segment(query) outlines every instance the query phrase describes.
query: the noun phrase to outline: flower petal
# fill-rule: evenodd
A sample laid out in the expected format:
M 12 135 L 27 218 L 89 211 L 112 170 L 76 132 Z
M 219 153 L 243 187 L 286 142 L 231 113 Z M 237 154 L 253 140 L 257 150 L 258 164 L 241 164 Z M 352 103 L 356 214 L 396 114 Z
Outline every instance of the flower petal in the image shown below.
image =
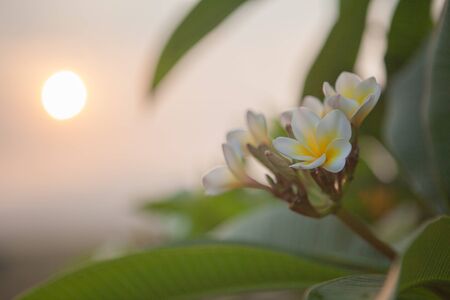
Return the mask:
M 325 97 L 329 97 L 332 96 L 336 94 L 336 92 L 332 86 L 327 82 L 324 82 L 323 85 L 322 89 L 325 96 Z
M 347 98 L 353 99 L 354 95 L 354 93 L 358 85 L 361 81 L 361 78 L 355 74 L 348 72 L 342 72 L 338 77 L 336 83 L 336 89 L 337 93 Z
M 278 137 L 273 141 L 273 145 L 275 149 L 284 155 L 297 160 L 308 160 L 315 159 L 311 155 L 310 151 L 300 143 L 293 139 L 285 137 Z
M 380 96 L 381 92 L 381 88 L 374 77 L 371 77 L 359 83 L 355 90 L 355 96 L 354 100 L 355 100 L 360 104 L 358 105 L 362 105 L 367 98 L 371 95 L 376 95 L 376 99 Z
M 306 96 L 303 98 L 302 105 L 303 106 L 308 108 L 312 111 L 318 116 L 321 117 L 323 113 L 324 109 L 324 105 L 323 104 L 318 98 L 311 96 Z
M 259 114 L 255 113 L 252 111 L 247 111 L 246 120 L 247 118 L 247 125 L 249 129 L 250 132 L 258 144 L 259 143 L 267 143 L 268 141 L 268 132 L 267 127 L 266 120 L 263 114 Z
M 350 152 L 352 147 L 350 143 L 346 140 L 342 139 L 337 139 L 332 142 L 328 147 L 326 151 L 326 160 L 324 164 L 323 163 L 323 168 L 330 172 L 335 173 L 339 172 L 343 169 L 345 165 L 346 159 Z
M 224 192 L 230 189 L 238 187 L 242 185 L 233 175 L 230 171 L 226 166 L 219 166 L 206 173 L 202 178 L 202 183 L 205 189 L 205 192 L 209 195 L 216 195 Z
M 229 144 L 223 144 L 222 147 L 226 163 L 229 169 L 237 179 L 245 181 L 247 177 L 245 169 L 245 163 L 242 157 L 239 156 L 233 149 Z
M 339 110 L 332 110 L 321 120 L 317 127 L 317 140 L 321 151 L 325 151 L 327 146 L 337 139 L 343 139 L 347 141 L 351 138 L 351 127 L 350 123 L 345 115 Z
M 327 98 L 325 100 L 326 111 L 327 113 L 333 109 L 337 109 L 343 112 L 344 112 L 348 119 L 352 119 L 351 118 L 357 110 L 358 108 L 358 104 L 355 100 L 351 99 L 348 99 L 338 94 L 335 95 Z
M 228 144 L 232 147 L 236 154 L 237 154 L 242 158 L 248 154 L 247 145 L 248 144 L 252 142 L 252 139 L 249 132 L 245 130 L 241 129 L 234 129 L 236 130 L 229 131 L 226 136 L 227 144 Z
M 301 162 L 291 165 L 290 167 L 298 169 L 313 169 L 319 167 L 324 163 L 326 159 L 326 155 L 324 154 L 320 156 L 320 157 L 313 160 Z
M 280 118 L 280 122 L 284 129 L 285 128 L 291 125 L 292 117 L 294 111 L 298 109 L 299 108 L 295 108 L 286 111 L 282 113 L 281 112 Z
M 369 96 L 361 106 L 356 110 L 351 118 L 351 122 L 357 127 L 359 127 L 363 121 L 375 106 L 378 101 L 379 97 L 375 94 L 370 96 Z
M 301 107 L 293 113 L 292 122 L 292 127 L 293 133 L 296 139 L 302 144 L 310 149 L 315 147 L 316 141 L 315 136 L 316 128 L 319 123 L 320 119 L 316 114 L 309 109 L 305 107 Z

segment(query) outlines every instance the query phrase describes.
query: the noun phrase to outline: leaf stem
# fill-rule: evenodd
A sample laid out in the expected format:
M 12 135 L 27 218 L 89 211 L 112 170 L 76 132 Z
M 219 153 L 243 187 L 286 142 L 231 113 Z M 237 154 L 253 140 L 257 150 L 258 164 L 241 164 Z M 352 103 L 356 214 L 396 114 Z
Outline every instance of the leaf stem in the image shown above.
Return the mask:
M 387 257 L 392 261 L 397 257 L 397 253 L 387 244 L 382 241 L 376 237 L 372 231 L 367 227 L 367 225 L 355 217 L 343 208 L 339 208 L 335 213 L 336 216 L 351 229 L 361 237 L 369 243 L 381 253 Z

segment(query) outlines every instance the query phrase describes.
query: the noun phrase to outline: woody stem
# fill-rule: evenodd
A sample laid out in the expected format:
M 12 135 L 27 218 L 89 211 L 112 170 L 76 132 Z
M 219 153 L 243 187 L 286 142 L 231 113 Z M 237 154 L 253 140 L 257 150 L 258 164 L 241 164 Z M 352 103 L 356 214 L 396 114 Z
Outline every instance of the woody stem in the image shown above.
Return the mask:
M 376 237 L 372 231 L 361 221 L 344 209 L 340 207 L 334 214 L 353 231 L 369 243 L 381 253 L 387 257 L 392 261 L 397 257 L 397 253 L 387 244 L 382 241 Z

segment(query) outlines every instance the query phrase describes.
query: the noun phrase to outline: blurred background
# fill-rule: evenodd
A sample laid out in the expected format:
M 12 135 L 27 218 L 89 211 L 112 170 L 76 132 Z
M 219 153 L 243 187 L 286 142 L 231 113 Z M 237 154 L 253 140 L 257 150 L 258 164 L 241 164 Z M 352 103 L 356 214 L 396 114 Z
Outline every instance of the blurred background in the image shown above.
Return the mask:
M 220 146 L 228 129 L 244 125 L 244 112 L 248 108 L 273 116 L 297 103 L 300 85 L 336 18 L 338 2 L 331 0 L 309 1 L 288 0 L 278 1 L 254 1 L 242 8 L 200 44 L 175 69 L 154 95 L 149 93 L 149 83 L 162 46 L 178 22 L 196 2 L 187 0 L 79 1 L 52 0 L 30 1 L 0 1 L 0 293 L 0 299 L 8 299 L 65 266 L 75 263 L 92 254 L 107 256 L 122 248 L 157 244 L 165 240 L 169 226 L 157 218 L 140 213 L 140 207 L 150 198 L 162 197 L 175 191 L 199 188 L 201 175 L 211 167 L 221 162 Z M 356 65 L 356 71 L 362 77 L 375 76 L 382 84 L 385 79 L 383 60 L 386 45 L 385 37 L 396 0 L 377 0 L 370 3 L 366 30 Z M 57 120 L 43 108 L 41 93 L 46 80 L 60 70 L 69 70 L 77 74 L 84 83 L 87 93 L 86 103 L 79 113 L 67 120 Z M 432 16 L 436 18 L 443 1 L 434 1 Z M 387 180 L 395 180 L 396 165 Z

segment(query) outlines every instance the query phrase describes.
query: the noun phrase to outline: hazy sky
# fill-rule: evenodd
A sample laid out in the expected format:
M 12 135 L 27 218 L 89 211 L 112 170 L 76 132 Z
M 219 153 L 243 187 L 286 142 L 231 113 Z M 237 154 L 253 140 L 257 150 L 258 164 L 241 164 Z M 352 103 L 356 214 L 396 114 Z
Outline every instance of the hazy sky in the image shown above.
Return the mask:
M 185 0 L 99 1 L 28 0 L 0 2 L 0 251 L 0 257 L 21 258 L 61 252 L 78 253 L 99 243 L 126 234 L 130 230 L 144 226 L 133 217 L 140 198 L 172 192 L 175 187 L 184 188 L 199 187 L 201 175 L 209 168 L 221 162 L 220 145 L 228 129 L 243 125 L 245 109 L 249 108 L 271 114 L 294 105 L 306 72 L 335 18 L 336 3 L 332 0 L 310 1 L 287 0 L 273 1 L 254 1 L 243 8 L 190 54 L 163 85 L 152 105 L 144 98 L 150 75 L 164 40 L 177 21 L 194 2 Z M 43 83 L 51 74 L 62 69 L 71 69 L 82 77 L 88 88 L 88 101 L 85 110 L 78 117 L 62 122 L 50 118 L 40 104 L 40 94 Z M 372 40 L 362 53 L 365 58 L 382 54 L 384 44 L 376 41 L 381 32 L 371 32 Z M 383 79 L 378 59 L 357 65 L 362 75 L 375 74 Z M 389 16 L 393 1 L 381 0 L 377 4 L 382 25 Z
M 303 68 L 307 66 L 320 43 L 320 29 L 326 32 L 334 18 L 334 1 L 262 1 L 247 6 L 190 55 L 162 87 L 154 105 L 146 105 L 144 98 L 149 75 L 164 39 L 177 20 L 193 2 L 187 1 L 56 1 L 13 1 L 0 3 L 0 77 L 2 84 L 0 92 L 0 158 L 1 172 L 0 247 L 15 248 L 17 243 L 30 243 L 32 247 L 49 246 L 40 239 L 63 238 L 68 235 L 94 235 L 98 232 L 113 233 L 127 218 L 139 198 L 169 191 L 175 186 L 184 187 L 197 186 L 202 173 L 220 160 L 220 144 L 227 128 L 242 125 L 244 112 L 248 108 L 270 112 L 294 104 Z M 61 69 L 72 69 L 82 77 L 88 87 L 88 102 L 84 111 L 73 119 L 62 122 L 49 118 L 40 104 L 40 92 L 43 82 L 54 72 Z

